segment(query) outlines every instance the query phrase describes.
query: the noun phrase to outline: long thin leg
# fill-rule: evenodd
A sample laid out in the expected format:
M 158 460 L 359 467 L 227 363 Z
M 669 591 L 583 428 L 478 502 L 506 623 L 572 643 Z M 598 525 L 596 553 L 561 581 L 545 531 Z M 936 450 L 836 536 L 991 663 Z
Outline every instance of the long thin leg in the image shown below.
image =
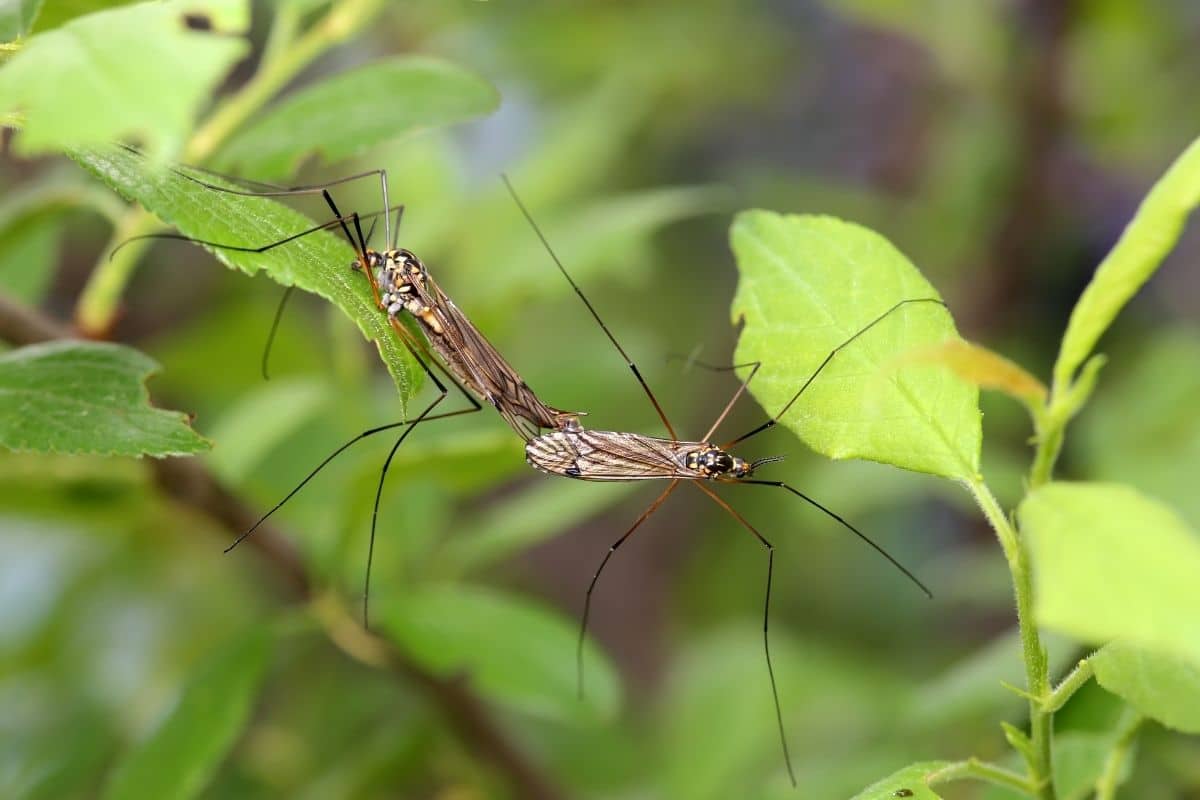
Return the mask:
M 747 366 L 751 366 L 751 371 L 741 383 L 724 408 L 701 439 L 707 442 L 731 411 L 735 404 L 745 392 L 750 381 L 761 367 L 761 362 L 756 361 L 747 364 L 733 365 L 726 369 L 732 370 Z M 722 370 L 727 368 L 716 368 Z
M 459 410 L 450 414 L 428 416 L 433 409 L 444 400 L 449 392 L 417 350 L 424 350 L 398 321 L 393 319 L 393 326 L 399 331 L 403 331 L 401 338 L 428 377 L 434 382 L 439 394 L 399 437 L 391 449 L 380 472 L 372 512 L 366 573 L 364 581 L 363 604 L 363 627 L 369 627 L 368 612 L 368 604 L 370 580 L 377 526 L 378 513 L 385 479 L 395 454 L 405 439 L 420 422 L 458 414 L 473 413 L 482 409 L 481 404 L 472 396 L 465 389 L 453 375 L 430 357 L 430 362 L 436 366 L 471 403 L 472 408 Z
M 839 515 L 820 503 L 791 486 L 781 481 L 767 481 L 751 479 L 743 479 L 729 482 L 736 484 L 749 484 L 778 487 L 782 488 L 799 497 L 831 518 L 838 522 L 845 528 L 850 531 L 884 557 L 914 583 L 928 597 L 932 599 L 933 595 L 929 588 L 908 569 L 902 565 L 883 548 Z
M 583 648 L 590 612 L 591 599 L 601 573 L 614 553 L 662 504 L 675 489 L 681 479 L 673 479 L 668 486 L 647 508 L 624 534 L 610 546 L 597 569 L 587 589 L 577 644 L 577 684 L 578 696 L 583 699 Z
M 385 431 L 416 424 L 416 420 L 410 421 L 406 420 L 379 426 L 366 430 L 344 443 L 327 456 L 298 484 L 281 500 L 225 549 L 225 553 L 232 550 L 284 505 L 326 466 L 349 447 L 366 438 Z M 432 416 L 425 416 L 421 421 L 426 422 L 479 411 L 482 405 L 451 376 L 447 375 L 454 385 L 469 402 L 471 407 Z M 442 383 L 433 377 L 434 382 L 441 395 L 447 394 L 447 390 Z M 410 339 L 402 337 L 402 341 L 413 351 L 414 347 Z M 414 352 L 422 366 L 428 371 L 424 361 Z M 404 329 L 397 321 L 395 327 Z M 403 334 L 408 334 L 406 329 Z
M 110 254 L 110 258 L 123 247 L 135 241 L 146 239 L 161 239 L 183 241 L 209 247 L 236 252 L 257 253 L 264 253 L 278 247 L 322 230 L 327 230 L 345 225 L 345 218 L 339 218 L 325 222 L 279 240 L 258 246 L 245 246 L 209 241 L 170 232 L 147 234 L 131 237 L 118 244 Z M 381 211 L 359 216 L 361 219 L 370 220 L 385 214 Z M 402 209 L 403 204 L 388 209 L 386 213 Z M 358 247 L 351 238 L 351 242 L 357 252 Z
M 414 422 L 406 420 L 387 424 L 368 429 L 355 436 L 338 447 L 327 456 L 300 482 L 248 529 L 225 548 L 224 552 L 228 553 L 234 549 L 285 504 L 325 467 L 339 455 L 354 444 L 381 432 L 411 425 Z M 470 412 L 477 409 L 464 409 L 448 413 L 425 419 L 425 422 Z
M 305 185 L 265 191 L 250 191 L 233 189 L 201 180 L 180 170 L 173 170 L 177 175 L 204 187 L 214 190 L 241 196 L 261 197 L 297 196 L 321 194 L 331 206 L 333 204 L 327 188 L 374 175 L 379 176 L 384 209 L 389 209 L 387 174 L 385 169 L 372 169 L 319 184 Z M 391 242 L 390 214 L 384 214 L 385 239 Z
M 295 288 L 294 285 L 286 287 L 277 307 L 268 333 L 260 363 L 261 375 L 264 381 L 270 381 L 268 368 L 269 356 L 272 350 L 277 331 L 286 306 Z
M 945 302 L 938 298 L 911 298 L 898 302 L 834 348 L 824 359 L 805 381 L 796 393 L 778 413 L 757 427 L 722 446 L 723 449 L 727 449 L 772 427 L 781 419 L 837 353 L 903 306 L 914 303 L 929 302 L 945 306 Z
M 685 361 L 685 369 L 695 366 L 714 372 L 728 372 L 747 367 L 751 368 L 750 374 L 740 383 L 739 387 L 701 440 L 707 442 L 731 411 L 737 401 L 744 393 L 750 381 L 761 367 L 763 362 L 756 361 L 730 365 L 713 365 L 697 359 L 691 356 L 685 357 L 677 355 L 668 356 L 668 360 L 680 360 Z
M 762 649 L 767 658 L 767 673 L 770 677 L 770 695 L 775 701 L 775 722 L 779 724 L 779 743 L 784 749 L 784 762 L 787 766 L 787 777 L 792 778 L 792 787 L 796 786 L 796 772 L 792 771 L 792 754 L 787 749 L 787 737 L 784 732 L 784 711 L 779 703 L 779 688 L 775 684 L 775 668 L 770 660 L 770 638 L 766 635 L 770 617 L 770 583 L 775 570 L 775 547 L 752 525 L 729 504 L 711 489 L 699 481 L 694 481 L 696 488 L 713 499 L 713 503 L 722 507 L 760 542 L 767 548 L 767 599 L 763 601 L 762 612 Z
M 321 183 L 285 187 L 269 183 L 230 176 L 201 167 L 188 166 L 189 169 L 220 179 L 229 183 L 252 185 L 260 188 L 253 190 L 233 188 L 200 179 L 177 167 L 169 167 L 170 171 L 182 178 L 209 189 L 235 195 L 251 197 L 278 197 L 323 194 L 328 202 L 332 203 L 328 195 L 328 188 L 372 176 L 378 176 L 384 209 L 390 209 L 388 188 L 387 171 L 380 168 L 368 170 Z M 385 241 L 392 242 L 390 227 L 390 216 L 385 215 Z M 134 147 L 122 144 L 121 148 L 140 156 L 144 155 Z
M 568 272 L 550 245 L 547 239 L 515 191 L 506 175 L 501 175 L 503 180 L 515 202 L 560 271 L 583 302 L 595 320 L 626 362 L 650 400 L 672 439 L 677 441 L 678 437 L 664 411 L 635 364 L 603 321 L 594 307 Z
M 775 708 L 780 739 L 786 766 L 793 788 L 797 785 L 786 737 L 774 671 L 770 653 L 768 632 L 770 601 L 772 585 L 774 546 L 764 537 L 742 516 L 704 483 L 697 481 L 693 484 L 707 495 L 759 540 L 768 552 L 768 565 L 763 620 L 763 638 L 764 650 Z
M 448 392 L 440 383 L 424 361 L 417 357 L 426 373 L 439 386 L 440 393 L 399 437 L 392 447 L 382 467 L 377 485 L 372 512 L 367 561 L 363 595 L 363 628 L 369 628 L 368 608 L 371 572 L 376 535 L 378 512 L 381 501 L 385 479 L 391 463 L 400 446 L 417 425 L 428 418 L 433 409 L 444 400 Z M 472 397 L 474 409 L 461 409 L 463 413 L 480 410 L 481 406 Z

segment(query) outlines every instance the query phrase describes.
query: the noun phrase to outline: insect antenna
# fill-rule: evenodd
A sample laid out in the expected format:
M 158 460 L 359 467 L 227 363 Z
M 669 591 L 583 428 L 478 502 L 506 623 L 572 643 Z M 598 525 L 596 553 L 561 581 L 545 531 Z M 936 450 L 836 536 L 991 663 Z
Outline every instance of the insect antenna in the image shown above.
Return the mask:
M 585 305 L 610 341 L 624 359 L 653 405 L 660 418 L 673 440 L 678 440 L 678 436 L 658 401 L 637 367 L 600 316 L 593 305 L 584 294 L 579 286 L 571 276 L 549 243 L 546 237 L 520 198 L 506 175 L 501 174 L 502 179 L 514 201 L 559 270 Z
M 822 371 L 840 351 L 902 307 L 910 304 L 926 302 L 946 306 L 945 302 L 939 298 L 909 298 L 896 303 L 830 351 L 823 360 L 804 382 L 796 393 L 777 414 L 750 431 L 722 445 L 722 449 L 727 449 L 760 433 L 775 426 Z

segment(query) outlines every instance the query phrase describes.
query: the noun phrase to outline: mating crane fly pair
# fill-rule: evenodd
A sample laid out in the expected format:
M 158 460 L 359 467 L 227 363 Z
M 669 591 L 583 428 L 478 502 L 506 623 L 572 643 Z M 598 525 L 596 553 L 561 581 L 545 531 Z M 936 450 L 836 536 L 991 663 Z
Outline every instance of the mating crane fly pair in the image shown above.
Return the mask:
M 759 362 L 729 367 L 702 366 L 718 370 L 749 368 L 749 372 L 706 433 L 697 441 L 681 440 L 642 374 L 566 269 L 505 177 L 506 186 L 555 264 L 635 376 L 671 438 L 585 428 L 579 419 L 584 412 L 566 412 L 545 404 L 435 282 L 424 263 L 412 252 L 397 247 L 396 238 L 403 206 L 389 206 L 386 171 L 379 168 L 324 184 L 286 188 L 257 183 L 254 191 L 208 182 L 181 170 L 173 170 L 179 176 L 213 190 L 254 197 L 320 194 L 333 212 L 334 219 L 275 242 L 254 246 L 204 241 L 177 234 L 154 234 L 150 237 L 182 239 L 218 249 L 260 254 L 321 230 L 341 229 L 357 255 L 351 266 L 366 275 L 375 303 L 386 313 L 395 331 L 439 393 L 415 418 L 365 430 L 329 454 L 300 483 L 227 549 L 240 543 L 342 452 L 362 439 L 387 431 L 403 428 L 382 466 L 374 500 L 363 604 L 365 622 L 378 511 L 387 472 L 398 448 L 420 423 L 479 411 L 482 401 L 492 405 L 525 442 L 526 462 L 545 473 L 589 481 L 669 480 L 667 487 L 608 548 L 590 582 L 585 595 L 576 655 L 579 689 L 583 693 L 583 647 L 593 594 L 603 570 L 618 548 L 644 523 L 683 482 L 691 482 L 755 537 L 768 554 L 763 620 L 763 644 L 784 758 L 790 778 L 795 785 L 769 646 L 768 629 L 774 554 L 773 544 L 710 487 L 711 483 L 760 485 L 784 489 L 824 513 L 880 553 L 928 596 L 932 596 L 926 586 L 884 549 L 836 513 L 783 481 L 754 479 L 758 467 L 781 459 L 777 455 L 747 462 L 729 449 L 775 426 L 838 353 L 897 311 L 912 304 L 945 304 L 938 298 L 907 298 L 894 303 L 830 351 L 778 413 L 745 434 L 718 446 L 711 439 L 761 366 Z M 379 177 L 384 210 L 375 213 L 343 215 L 328 190 L 331 186 L 372 176 Z M 436 414 L 432 413 L 450 392 L 434 370 L 446 377 L 470 403 L 470 407 Z M 386 250 L 372 250 L 368 244 L 378 217 L 384 218 Z M 425 341 L 414 335 L 398 317 L 406 313 L 423 333 Z M 372 219 L 371 229 L 364 235 L 361 222 Z M 390 221 L 396 212 L 396 229 Z

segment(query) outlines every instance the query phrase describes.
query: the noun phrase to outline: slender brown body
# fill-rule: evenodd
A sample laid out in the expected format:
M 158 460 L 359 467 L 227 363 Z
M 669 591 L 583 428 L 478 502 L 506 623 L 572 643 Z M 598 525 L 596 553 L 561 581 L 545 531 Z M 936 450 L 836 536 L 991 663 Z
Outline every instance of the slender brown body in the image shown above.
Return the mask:
M 578 426 L 578 418 L 582 412 L 566 412 L 544 404 L 510 365 L 439 287 L 418 257 L 403 248 L 381 252 L 367 250 L 367 257 L 378 287 L 380 305 L 394 322 L 402 310 L 408 312 L 422 329 L 431 347 L 443 363 L 468 389 L 494 407 L 519 436 L 528 442 L 542 431 Z
M 625 432 L 586 430 L 577 425 L 543 434 L 526 443 L 526 461 L 541 472 L 592 481 L 630 481 L 664 479 L 699 480 L 737 480 L 752 475 L 752 465 L 708 442 L 680 441 Z

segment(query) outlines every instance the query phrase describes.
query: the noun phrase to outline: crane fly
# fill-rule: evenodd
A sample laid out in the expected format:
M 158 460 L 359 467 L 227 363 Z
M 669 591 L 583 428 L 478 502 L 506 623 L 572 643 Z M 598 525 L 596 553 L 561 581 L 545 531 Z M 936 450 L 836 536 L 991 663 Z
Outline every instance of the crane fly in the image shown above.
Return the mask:
M 578 428 L 580 412 L 567 412 L 545 404 L 436 283 L 423 261 L 410 251 L 397 246 L 396 239 L 404 206 L 388 207 L 387 170 L 370 170 L 320 185 L 289 187 L 242 181 L 257 188 L 253 191 L 220 185 L 173 168 L 173 174 L 209 189 L 247 197 L 273 197 L 320 194 L 335 218 L 265 245 L 248 246 L 214 242 L 172 233 L 149 234 L 125 240 L 114 251 L 136 239 L 175 239 L 234 252 L 263 253 L 323 230 L 340 229 L 356 254 L 349 268 L 364 273 L 376 305 L 386 313 L 392 328 L 439 393 L 415 418 L 373 427 L 346 441 L 323 459 L 295 487 L 225 549 L 231 551 L 293 497 L 328 464 L 354 444 L 377 434 L 402 428 L 381 469 L 374 498 L 363 599 L 363 617 L 366 624 L 371 571 L 379 507 L 386 475 L 400 446 L 419 423 L 479 412 L 482 400 L 492 406 L 526 443 L 546 429 Z M 384 210 L 370 215 L 342 215 L 328 187 L 372 176 L 379 177 Z M 441 413 L 432 413 L 450 392 L 434 371 L 438 370 L 469 403 L 469 407 Z M 384 217 L 386 250 L 373 250 L 368 245 L 374 225 L 364 234 L 361 221 Z M 268 351 L 292 287 L 288 288 L 274 317 L 267 343 Z M 422 341 L 399 319 L 402 312 L 411 318 L 425 337 Z M 235 179 L 208 172 L 228 182 Z M 397 216 L 394 230 L 391 223 L 392 212 Z M 264 353 L 263 371 L 266 378 L 266 357 Z
M 680 439 L 646 381 L 554 252 L 537 224 L 505 177 L 509 192 L 550 256 L 639 381 L 671 437 L 665 438 L 626 432 L 586 429 L 577 424 L 560 427 L 529 440 L 525 446 L 526 460 L 533 468 L 551 475 L 596 482 L 662 480 L 670 482 L 605 553 L 591 580 L 585 595 L 576 652 L 577 682 L 581 694 L 583 690 L 583 650 L 592 598 L 601 574 L 619 547 L 648 519 L 684 481 L 692 484 L 746 529 L 767 551 L 768 558 L 763 617 L 763 644 L 783 755 L 791 783 L 796 786 L 770 652 L 768 630 L 775 546 L 749 521 L 712 489 L 709 484 L 741 484 L 780 488 L 796 496 L 842 525 L 889 561 L 928 597 L 933 595 L 923 582 L 870 538 L 833 511 L 784 481 L 754 479 L 758 467 L 783 459 L 777 455 L 748 461 L 730 452 L 730 448 L 774 427 L 838 353 L 884 320 L 906 306 L 924 303 L 946 306 L 938 297 L 900 299 L 831 350 L 778 413 L 747 433 L 721 445 L 711 440 L 761 366 L 761 362 L 721 367 L 704 366 L 719 370 L 750 369 L 747 375 L 703 437 L 696 441 Z

